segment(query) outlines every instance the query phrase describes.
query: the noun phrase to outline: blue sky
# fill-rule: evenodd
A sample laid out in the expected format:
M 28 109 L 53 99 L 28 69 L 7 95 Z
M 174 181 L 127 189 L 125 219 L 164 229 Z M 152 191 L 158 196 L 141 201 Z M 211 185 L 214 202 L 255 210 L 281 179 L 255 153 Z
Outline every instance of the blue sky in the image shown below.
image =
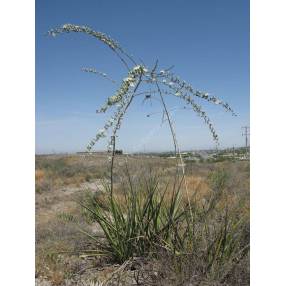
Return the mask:
M 203 102 L 199 102 L 208 113 L 219 136 L 221 147 L 243 146 L 244 142 L 241 126 L 249 124 L 249 0 L 176 0 L 144 1 L 124 0 L 120 1 L 98 0 L 77 1 L 73 0 L 36 0 L 36 153 L 69 152 L 84 150 L 90 140 L 102 126 L 111 113 L 97 115 L 96 110 L 116 90 L 116 86 L 95 75 L 82 72 L 81 67 L 93 67 L 106 73 L 118 81 L 126 75 L 126 71 L 114 54 L 101 43 L 85 35 L 77 34 L 65 34 L 54 38 L 44 35 L 48 30 L 68 23 L 88 26 L 106 33 L 115 39 L 127 50 L 137 58 L 141 58 L 148 66 L 152 66 L 157 58 L 162 68 L 174 65 L 173 72 L 193 85 L 196 89 L 208 92 L 229 103 L 239 116 L 234 117 L 224 111 L 218 106 Z M 172 150 L 172 141 L 167 124 L 161 125 L 161 107 L 155 102 L 142 104 L 142 99 L 135 101 L 124 121 L 119 134 L 118 147 L 130 152 L 141 151 L 159 151 Z M 211 148 L 215 146 L 208 128 L 199 117 L 190 110 L 175 110 L 172 114 L 180 147 L 183 150 L 190 149 Z M 170 109 L 182 106 L 181 102 L 175 98 L 166 100 Z M 104 150 L 107 142 L 103 140 L 96 145 L 96 150 Z M 145 115 L 153 112 L 160 112 L 150 118 Z

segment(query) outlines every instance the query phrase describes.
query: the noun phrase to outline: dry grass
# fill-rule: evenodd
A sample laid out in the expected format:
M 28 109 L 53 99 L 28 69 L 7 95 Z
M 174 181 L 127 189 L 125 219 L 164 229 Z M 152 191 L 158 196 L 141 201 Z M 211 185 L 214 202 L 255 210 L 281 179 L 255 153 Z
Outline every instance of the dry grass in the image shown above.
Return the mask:
M 73 222 L 66 222 L 61 219 L 61 213 L 68 213 L 78 218 L 78 225 L 90 233 L 99 232 L 98 225 L 88 223 L 82 215 L 82 211 L 75 202 L 79 197 L 83 198 L 87 187 L 106 175 L 107 167 L 106 156 L 93 156 L 84 158 L 79 156 L 41 156 L 36 158 L 36 277 L 51 282 L 51 285 L 93 285 L 85 281 L 106 281 L 106 285 L 117 285 L 114 281 L 124 276 L 125 281 L 133 281 L 137 280 L 141 283 L 143 279 L 150 282 L 140 285 L 182 285 L 177 281 L 192 281 L 193 285 L 197 285 L 195 269 L 190 261 L 182 259 L 174 262 L 173 258 L 162 252 L 162 260 L 147 260 L 143 263 L 137 263 L 131 262 L 125 268 L 118 265 L 109 265 L 109 261 L 104 258 L 80 258 L 78 254 L 80 250 L 93 248 L 90 241 L 86 236 L 81 234 Z M 243 216 L 247 219 L 249 212 L 249 162 L 221 162 L 219 163 L 202 163 L 186 164 L 186 178 L 189 194 L 182 192 L 183 200 L 187 201 L 188 196 L 195 196 L 197 201 L 203 204 L 213 192 L 214 187 L 211 181 L 211 174 L 220 171 L 227 171 L 228 177 L 224 190 L 224 199 L 217 205 L 222 211 L 227 206 L 237 206 L 229 210 L 234 215 Z M 174 161 L 169 159 L 160 158 L 128 157 L 128 165 L 134 179 L 147 168 L 155 168 L 161 175 L 163 182 L 168 182 L 175 172 Z M 225 279 L 224 284 L 211 284 L 211 277 L 206 277 L 204 281 L 200 281 L 201 285 L 248 285 L 249 274 L 246 269 L 248 269 L 249 258 L 245 257 L 235 268 L 230 271 L 231 275 Z M 115 176 L 116 180 L 115 189 L 116 200 L 124 205 L 124 195 L 122 174 L 125 163 L 125 156 L 120 157 L 116 164 Z M 102 199 L 102 204 L 106 203 L 106 196 L 104 192 L 97 191 L 97 195 Z M 167 192 L 166 200 L 171 199 Z M 124 283 L 120 285 L 132 285 Z

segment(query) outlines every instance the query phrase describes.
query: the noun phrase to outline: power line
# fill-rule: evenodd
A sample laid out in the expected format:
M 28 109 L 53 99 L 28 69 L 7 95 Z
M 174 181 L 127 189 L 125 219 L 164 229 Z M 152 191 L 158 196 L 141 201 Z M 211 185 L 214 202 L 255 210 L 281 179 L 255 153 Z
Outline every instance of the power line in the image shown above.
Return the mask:
M 246 155 L 248 155 L 248 147 L 250 132 L 250 127 L 248 126 L 244 126 L 242 127 L 243 131 L 242 136 L 245 136 L 245 141 Z

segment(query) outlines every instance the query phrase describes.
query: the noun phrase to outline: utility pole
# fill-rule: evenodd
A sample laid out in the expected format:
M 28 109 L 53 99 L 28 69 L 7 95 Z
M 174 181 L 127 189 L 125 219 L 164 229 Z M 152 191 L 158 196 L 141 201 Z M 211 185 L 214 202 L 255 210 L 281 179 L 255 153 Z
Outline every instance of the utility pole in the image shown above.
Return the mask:
M 248 145 L 249 139 L 248 141 L 248 136 L 250 136 L 249 130 L 250 130 L 249 126 L 244 126 L 241 128 L 245 131 L 242 133 L 242 136 L 245 136 L 245 143 L 246 153 L 246 157 L 248 154 Z

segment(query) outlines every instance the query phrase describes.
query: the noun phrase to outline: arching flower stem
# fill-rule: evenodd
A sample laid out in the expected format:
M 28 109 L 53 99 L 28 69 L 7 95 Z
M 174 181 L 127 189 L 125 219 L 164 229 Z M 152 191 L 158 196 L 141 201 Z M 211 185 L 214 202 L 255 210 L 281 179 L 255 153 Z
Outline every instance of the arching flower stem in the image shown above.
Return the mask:
M 117 120 L 116 124 L 113 130 L 113 134 L 111 138 L 112 142 L 112 153 L 111 160 L 110 175 L 111 183 L 110 182 L 111 197 L 113 194 L 113 182 L 114 164 L 115 157 L 116 143 L 116 135 L 119 128 L 121 124 L 121 121 L 123 117 L 134 98 L 137 90 L 138 89 L 140 84 L 142 81 L 142 72 L 139 76 L 139 78 L 131 96 L 128 102 L 121 113 Z
M 167 119 L 169 125 L 173 140 L 174 150 L 177 162 L 177 165 L 179 165 L 178 163 L 178 159 L 177 155 L 179 155 L 179 161 L 181 166 L 182 172 L 182 176 L 184 181 L 185 187 L 185 189 L 187 193 L 188 203 L 190 207 L 190 203 L 189 194 L 186 181 L 185 174 L 184 162 L 179 148 L 174 127 L 171 120 L 170 115 L 169 113 L 164 99 L 159 85 L 157 81 L 156 84 L 160 97 Z

